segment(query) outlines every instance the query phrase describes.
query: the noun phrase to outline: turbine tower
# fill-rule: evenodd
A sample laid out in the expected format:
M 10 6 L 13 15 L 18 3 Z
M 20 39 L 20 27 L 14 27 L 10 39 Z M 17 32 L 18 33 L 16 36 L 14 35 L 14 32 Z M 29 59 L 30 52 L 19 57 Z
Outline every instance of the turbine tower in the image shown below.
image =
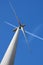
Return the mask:
M 1 65 L 14 65 L 14 61 L 16 52 L 17 42 L 19 32 L 19 28 L 17 28 L 17 30 L 14 35 L 8 48 L 1 62 Z
M 43 41 L 43 38 L 34 34 L 24 30 L 25 25 L 23 23 L 22 25 L 20 21 L 16 15 L 16 14 L 15 10 L 10 2 L 9 3 L 13 11 L 13 13 L 14 13 L 17 20 L 19 24 L 19 27 L 17 27 L 11 24 L 12 23 L 4 22 L 7 24 L 13 27 L 14 27 L 16 28 L 12 31 L 16 33 L 14 35 L 9 46 L 2 60 L 0 65 L 13 65 L 14 63 L 15 56 L 16 52 L 17 42 L 19 31 L 20 30 L 22 30 L 24 36 L 27 44 L 28 42 L 25 32 L 26 33 L 34 37 Z

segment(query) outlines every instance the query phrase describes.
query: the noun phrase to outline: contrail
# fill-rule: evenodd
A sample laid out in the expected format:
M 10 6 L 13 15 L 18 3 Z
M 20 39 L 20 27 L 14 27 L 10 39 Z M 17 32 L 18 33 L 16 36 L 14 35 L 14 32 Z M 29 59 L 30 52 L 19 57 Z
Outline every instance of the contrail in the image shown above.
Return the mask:
M 34 34 L 29 32 L 30 31 L 23 31 L 26 33 L 38 39 L 43 40 L 43 38 Z M 5 23 L 13 27 L 17 28 L 18 27 L 13 25 L 13 24 L 6 22 Z
M 35 28 L 32 32 L 32 33 L 36 34 L 39 30 L 41 28 L 42 24 L 40 24 L 36 27 Z M 30 42 L 34 39 L 32 38 L 34 37 L 30 36 L 29 41 Z
M 17 27 L 10 23 L 6 22 L 3 22 L 13 27 L 17 28 Z
M 32 36 L 41 40 L 43 40 L 43 38 L 36 35 L 27 31 L 25 31 L 26 33 Z

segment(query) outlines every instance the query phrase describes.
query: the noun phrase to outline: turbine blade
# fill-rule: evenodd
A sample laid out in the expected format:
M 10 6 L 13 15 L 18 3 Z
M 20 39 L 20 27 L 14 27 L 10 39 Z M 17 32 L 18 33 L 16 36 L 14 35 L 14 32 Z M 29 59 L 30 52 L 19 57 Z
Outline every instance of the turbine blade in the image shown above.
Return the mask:
M 13 27 L 18 28 L 16 26 L 8 22 L 3 22 Z
M 19 19 L 17 15 L 16 16 L 16 12 L 12 5 L 10 1 L 9 0 L 9 4 L 17 20 L 20 26 L 20 24 L 21 24 Z
M 29 48 L 30 46 L 28 43 L 28 42 L 25 32 L 23 28 L 21 28 L 22 31 L 25 38 L 26 42 L 28 45 Z
M 43 38 L 34 34 L 27 31 L 24 32 L 38 39 L 43 40 Z

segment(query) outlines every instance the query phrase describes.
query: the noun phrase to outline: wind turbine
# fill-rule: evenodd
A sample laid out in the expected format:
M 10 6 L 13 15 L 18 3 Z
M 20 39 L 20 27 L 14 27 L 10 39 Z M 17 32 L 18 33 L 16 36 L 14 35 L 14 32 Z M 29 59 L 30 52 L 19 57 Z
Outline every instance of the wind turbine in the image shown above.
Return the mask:
M 9 46 L 2 60 L 0 65 L 13 65 L 14 63 L 15 56 L 17 44 L 18 34 L 19 34 L 19 30 L 22 30 L 23 33 L 27 44 L 28 42 L 25 32 L 26 33 L 32 36 L 41 40 L 43 40 L 43 38 L 40 37 L 29 32 L 25 30 L 24 31 L 25 24 L 21 24 L 20 20 L 19 20 L 17 15 L 16 17 L 16 13 L 15 10 L 10 2 L 9 3 L 14 13 L 17 20 L 19 24 L 19 26 L 17 27 L 12 24 L 8 22 L 4 22 L 7 24 L 13 27 L 16 27 L 13 29 L 13 33 L 14 31 L 15 33 L 13 37 Z
M 28 31 L 24 30 L 24 28 L 26 25 L 25 24 L 21 24 L 21 22 L 17 15 L 16 16 L 16 12 L 12 5 L 10 1 L 9 0 L 9 4 L 17 20 L 19 25 L 19 29 L 22 30 L 22 31 L 24 35 L 25 39 L 27 39 L 27 38 L 25 33 L 29 34 L 29 35 L 34 37 L 35 38 L 40 39 L 38 40 L 43 40 L 43 38 L 32 33 Z M 4 22 L 7 24 L 13 27 L 14 27 L 13 33 L 14 32 L 17 30 L 17 26 L 14 25 L 8 22 Z

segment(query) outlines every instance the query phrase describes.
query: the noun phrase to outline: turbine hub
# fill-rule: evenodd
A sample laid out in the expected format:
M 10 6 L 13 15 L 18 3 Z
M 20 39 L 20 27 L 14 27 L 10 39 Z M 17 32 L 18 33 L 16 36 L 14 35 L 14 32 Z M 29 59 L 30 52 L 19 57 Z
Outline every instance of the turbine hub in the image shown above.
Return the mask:
M 21 29 L 21 26 L 18 28 Z

